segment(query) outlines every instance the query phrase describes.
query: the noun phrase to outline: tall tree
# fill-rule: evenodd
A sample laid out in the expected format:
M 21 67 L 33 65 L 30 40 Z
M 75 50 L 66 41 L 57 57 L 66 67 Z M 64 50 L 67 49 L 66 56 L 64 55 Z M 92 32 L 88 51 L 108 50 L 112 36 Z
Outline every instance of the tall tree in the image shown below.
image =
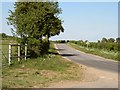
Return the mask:
M 59 18 L 58 16 L 61 12 L 61 10 L 58 5 L 58 2 L 53 2 L 47 1 L 49 2 L 16 2 L 14 5 L 15 10 L 13 11 L 10 10 L 10 14 L 8 18 L 8 23 L 9 25 L 13 25 L 15 29 L 16 36 L 19 37 L 20 37 L 18 41 L 20 43 L 24 44 L 26 43 L 30 45 L 31 44 L 36 44 L 40 46 L 32 46 L 31 50 L 40 55 L 42 51 L 43 53 L 45 48 L 47 47 L 44 47 L 46 44 L 49 45 L 49 38 L 52 36 L 61 34 L 59 33 L 64 31 L 64 30 L 62 26 L 62 22 Z M 47 39 L 45 45 L 44 44 L 44 42 L 42 38 L 44 37 L 47 36 Z

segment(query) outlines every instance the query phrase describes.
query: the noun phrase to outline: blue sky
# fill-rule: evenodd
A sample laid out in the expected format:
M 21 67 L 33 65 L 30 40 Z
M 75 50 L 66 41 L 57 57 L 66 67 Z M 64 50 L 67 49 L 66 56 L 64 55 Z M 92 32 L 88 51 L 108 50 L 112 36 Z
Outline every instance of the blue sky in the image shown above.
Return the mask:
M 63 10 L 61 15 L 60 16 L 61 19 L 64 20 L 63 25 L 65 32 L 60 34 L 59 36 L 55 36 L 50 39 L 54 40 L 64 39 L 67 40 L 67 39 L 74 40 L 83 40 L 96 41 L 104 37 L 109 38 L 111 37 L 114 38 L 118 37 L 118 3 L 116 2 L 60 2 L 59 5 L 61 8 Z M 8 9 L 13 10 L 13 2 L 2 2 L 2 31 L 0 32 L 3 32 L 7 34 L 11 35 L 10 25 L 9 27 L 6 23 L 7 20 L 4 18 L 8 17 Z

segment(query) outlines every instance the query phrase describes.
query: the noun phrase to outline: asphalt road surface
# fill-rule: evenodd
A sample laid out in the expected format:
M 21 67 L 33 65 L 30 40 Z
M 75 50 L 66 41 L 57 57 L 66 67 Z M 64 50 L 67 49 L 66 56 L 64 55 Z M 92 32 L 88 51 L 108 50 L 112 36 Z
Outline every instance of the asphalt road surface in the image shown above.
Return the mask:
M 103 75 L 99 81 L 100 81 L 99 84 L 100 85 L 98 85 L 95 84 L 99 82 L 94 83 L 94 85 L 96 85 L 96 87 L 109 88 L 109 87 L 113 88 L 117 88 L 118 86 L 118 63 L 113 60 L 103 58 L 95 55 L 87 54 L 83 52 L 77 50 L 65 44 L 56 44 L 56 48 L 59 52 L 60 55 L 66 58 L 71 60 L 72 61 L 86 66 L 89 67 L 93 68 L 99 71 L 103 71 L 100 73 L 104 72 Z M 109 76 L 109 80 L 104 78 L 108 78 Z M 93 83 L 92 85 L 90 85 L 92 88 Z M 74 86 L 77 87 L 81 87 L 79 86 Z M 85 87 L 84 84 L 83 87 Z M 114 80 L 113 78 L 114 76 Z M 110 79 L 111 77 L 111 81 Z
M 101 57 L 100 57 L 93 55 L 87 54 L 79 51 L 73 48 L 72 48 L 65 44 L 56 44 L 57 47 L 59 52 L 60 52 L 61 56 L 67 57 L 69 59 L 73 61 L 84 65 L 89 66 L 100 69 L 109 71 L 114 72 L 118 72 L 118 63 L 112 60 L 108 60 Z

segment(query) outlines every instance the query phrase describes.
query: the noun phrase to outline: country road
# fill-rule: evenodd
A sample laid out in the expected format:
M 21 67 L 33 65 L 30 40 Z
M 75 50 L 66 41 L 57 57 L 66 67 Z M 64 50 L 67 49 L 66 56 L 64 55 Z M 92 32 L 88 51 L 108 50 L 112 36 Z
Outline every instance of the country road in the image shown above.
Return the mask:
M 107 59 L 97 56 L 89 54 L 87 54 L 83 52 L 77 50 L 65 44 L 55 44 L 57 51 L 58 49 L 59 54 L 65 58 L 67 58 L 67 59 L 82 65 L 86 66 L 88 70 L 88 71 L 93 74 L 91 74 L 87 77 L 91 78 L 94 77 L 94 74 L 96 78 L 97 76 L 97 79 L 93 81 L 81 83 L 74 84 L 69 86 L 69 82 L 67 86 L 67 83 L 66 86 L 61 84 L 58 84 L 62 86 L 61 87 L 79 88 L 85 88 L 83 87 L 90 88 L 118 88 L 118 63 L 112 60 Z M 56 86 L 57 88 L 57 85 Z

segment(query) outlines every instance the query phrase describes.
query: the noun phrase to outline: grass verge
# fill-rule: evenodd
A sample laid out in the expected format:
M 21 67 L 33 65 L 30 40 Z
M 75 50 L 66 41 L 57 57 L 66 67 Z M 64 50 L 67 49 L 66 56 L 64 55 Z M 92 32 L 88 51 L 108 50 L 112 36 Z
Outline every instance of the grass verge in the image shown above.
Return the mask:
M 18 64 L 17 59 L 14 59 L 14 64 L 11 66 L 6 66 L 2 68 L 2 84 L 3 88 L 40 88 L 47 87 L 52 83 L 61 81 L 66 80 L 82 80 L 83 73 L 82 68 L 78 65 L 69 61 L 68 61 L 64 59 L 59 55 L 57 53 L 56 49 L 54 47 L 53 43 L 49 46 L 51 46 L 51 49 L 49 51 L 50 53 L 42 57 L 40 57 L 32 59 L 27 59 L 27 61 L 22 60 L 20 64 Z
M 92 54 L 100 56 L 108 59 L 112 59 L 116 61 L 118 61 L 118 53 L 110 52 L 103 50 L 93 48 L 89 48 L 83 47 L 73 43 L 68 43 L 68 45 L 78 50 L 83 51 L 83 52 Z

